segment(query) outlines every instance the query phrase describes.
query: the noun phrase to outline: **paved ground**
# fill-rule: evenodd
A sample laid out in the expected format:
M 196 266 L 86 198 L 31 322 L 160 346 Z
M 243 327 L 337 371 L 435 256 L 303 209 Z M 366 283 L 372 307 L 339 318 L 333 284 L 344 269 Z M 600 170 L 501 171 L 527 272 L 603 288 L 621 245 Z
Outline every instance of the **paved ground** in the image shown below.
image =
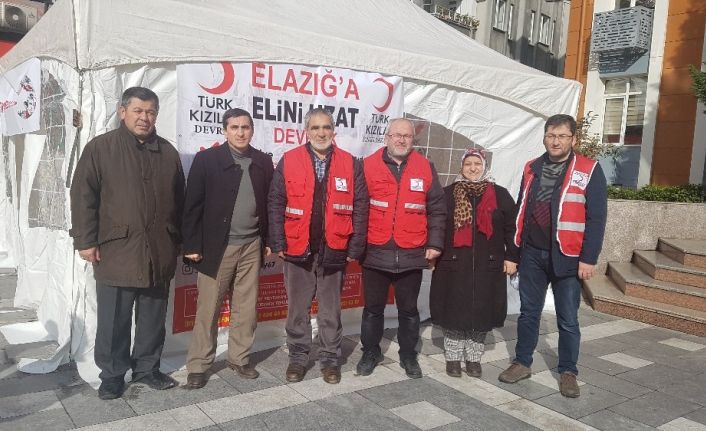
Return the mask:
M 253 355 L 262 377 L 252 382 L 238 378 L 219 361 L 206 388 L 192 392 L 181 388 L 160 392 L 141 385 L 130 385 L 121 399 L 100 402 L 95 391 L 80 379 L 72 363 L 46 375 L 28 375 L 17 371 L 12 364 L 0 365 L 0 430 L 179 430 L 418 430 L 562 430 L 585 429 L 618 430 L 706 430 L 706 339 L 688 335 L 598 313 L 583 307 L 580 313 L 583 336 L 579 365 L 582 397 L 569 400 L 559 395 L 556 372 L 556 318 L 548 312 L 543 315 L 539 350 L 535 356 L 532 378 L 513 385 L 500 383 L 496 377 L 505 368 L 514 349 L 517 316 L 509 316 L 505 326 L 488 336 L 482 379 L 448 377 L 444 371 L 441 334 L 430 326 L 423 327 L 420 361 L 425 375 L 422 379 L 408 379 L 397 362 L 395 330 L 387 330 L 384 343 L 386 360 L 370 377 L 355 376 L 353 371 L 360 355 L 357 336 L 345 338 L 342 350 L 346 358 L 342 382 L 338 385 L 324 384 L 315 365 L 303 382 L 287 385 L 283 378 L 288 356 L 282 347 Z M 177 371 L 173 376 L 183 384 L 186 373 Z M 2 294 L 0 307 L 8 307 Z

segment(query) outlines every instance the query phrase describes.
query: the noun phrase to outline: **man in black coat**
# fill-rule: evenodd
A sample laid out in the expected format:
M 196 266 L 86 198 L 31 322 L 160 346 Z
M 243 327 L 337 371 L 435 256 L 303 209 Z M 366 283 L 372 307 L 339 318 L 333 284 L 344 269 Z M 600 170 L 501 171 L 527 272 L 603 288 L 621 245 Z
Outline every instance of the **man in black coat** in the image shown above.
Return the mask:
M 187 359 L 187 388 L 194 389 L 203 387 L 207 380 L 206 373 L 215 359 L 217 324 L 224 295 L 230 292 L 230 324 L 228 346 L 228 364 L 240 377 L 254 379 L 260 375 L 249 363 L 249 353 L 252 346 L 257 320 L 256 308 L 259 282 L 259 274 L 263 253 L 269 255 L 269 248 L 265 247 L 268 229 L 267 194 L 274 170 L 271 157 L 250 145 L 254 130 L 252 116 L 246 111 L 238 108 L 226 110 L 222 120 L 226 143 L 198 153 L 193 162 L 188 178 L 182 227 L 184 256 L 199 272 L 197 282 L 198 291 L 197 312 Z

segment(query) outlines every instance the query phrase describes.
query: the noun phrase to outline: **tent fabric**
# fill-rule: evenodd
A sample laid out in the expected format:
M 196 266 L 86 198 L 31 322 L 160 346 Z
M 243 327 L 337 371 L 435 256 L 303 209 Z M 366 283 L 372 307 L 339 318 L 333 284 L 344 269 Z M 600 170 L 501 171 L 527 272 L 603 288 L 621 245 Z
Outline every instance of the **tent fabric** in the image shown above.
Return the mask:
M 49 57 L 72 65 L 79 70 L 91 70 L 133 64 L 233 61 L 256 61 L 329 66 L 370 71 L 459 88 L 516 104 L 546 117 L 559 112 L 574 112 L 577 106 L 580 83 L 556 78 L 521 64 L 487 48 L 448 26 L 407 0 L 363 0 L 349 1 L 309 0 L 304 4 L 287 0 L 274 0 L 264 4 L 258 0 L 214 0 L 204 1 L 182 0 L 59 0 L 32 30 L 32 37 L 21 41 L 16 48 L 0 61 L 0 73 L 31 57 Z

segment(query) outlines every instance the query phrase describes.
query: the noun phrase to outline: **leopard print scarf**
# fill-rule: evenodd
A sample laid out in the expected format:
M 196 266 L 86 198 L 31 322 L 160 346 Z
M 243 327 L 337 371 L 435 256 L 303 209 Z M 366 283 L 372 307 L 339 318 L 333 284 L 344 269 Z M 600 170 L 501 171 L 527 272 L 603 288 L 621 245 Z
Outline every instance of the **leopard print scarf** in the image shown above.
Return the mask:
M 453 194 L 454 200 L 454 229 L 457 230 L 469 224 L 473 221 L 473 210 L 468 195 L 478 197 L 483 195 L 488 185 L 488 181 L 477 182 L 463 181 L 459 181 L 454 184 Z

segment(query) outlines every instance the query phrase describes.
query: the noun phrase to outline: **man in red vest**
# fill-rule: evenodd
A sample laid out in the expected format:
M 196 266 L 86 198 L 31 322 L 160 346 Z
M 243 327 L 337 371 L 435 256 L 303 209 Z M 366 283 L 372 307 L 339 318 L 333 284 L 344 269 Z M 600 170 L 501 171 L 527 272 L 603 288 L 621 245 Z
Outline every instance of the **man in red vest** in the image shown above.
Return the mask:
M 410 378 L 421 378 L 422 374 L 417 358 L 416 346 L 418 342 L 420 321 L 417 304 L 422 278 L 422 270 L 433 264 L 443 249 L 446 220 L 446 210 L 445 195 L 430 161 L 413 149 L 415 128 L 410 120 L 401 118 L 390 121 L 384 140 L 387 145 L 364 159 L 364 169 L 369 195 L 368 245 L 363 265 L 363 278 L 365 305 L 362 316 L 361 337 L 363 356 L 357 365 L 357 374 L 368 376 L 383 359 L 379 344 L 383 335 L 384 313 L 390 284 L 394 286 L 398 315 L 398 335 L 400 364 Z
M 360 258 L 364 250 L 367 227 L 368 197 L 361 163 L 350 154 L 334 145 L 334 121 L 332 115 L 324 108 L 315 108 L 307 113 L 304 120 L 308 140 L 306 144 L 286 152 L 279 162 L 274 174 L 268 200 L 270 249 L 284 259 L 284 281 L 288 299 L 288 315 L 286 325 L 289 365 L 286 371 L 287 382 L 300 382 L 305 375 L 312 341 L 311 312 L 312 301 L 315 296 L 319 305 L 317 315 L 319 347 L 319 360 L 324 381 L 331 384 L 339 383 L 341 377 L 339 360 L 342 335 L 341 312 L 341 293 L 344 269 L 347 263 Z
M 572 152 L 576 141 L 576 122 L 572 116 L 559 114 L 551 117 L 546 121 L 544 138 L 545 154 L 527 163 L 524 170 L 518 202 L 515 243 L 521 250 L 519 270 L 519 289 L 521 304 L 521 313 L 518 319 L 518 338 L 516 346 L 516 356 L 510 367 L 499 375 L 499 381 L 513 383 L 531 376 L 532 356 L 538 341 L 539 324 L 548 284 L 552 284 L 559 336 L 558 352 L 559 356 L 560 391 L 563 396 L 575 398 L 580 395 L 576 377 L 578 373 L 576 365 L 579 353 L 580 337 L 578 310 L 581 298 L 581 281 L 591 278 L 601 250 L 607 215 L 607 189 L 605 177 L 598 162 Z

